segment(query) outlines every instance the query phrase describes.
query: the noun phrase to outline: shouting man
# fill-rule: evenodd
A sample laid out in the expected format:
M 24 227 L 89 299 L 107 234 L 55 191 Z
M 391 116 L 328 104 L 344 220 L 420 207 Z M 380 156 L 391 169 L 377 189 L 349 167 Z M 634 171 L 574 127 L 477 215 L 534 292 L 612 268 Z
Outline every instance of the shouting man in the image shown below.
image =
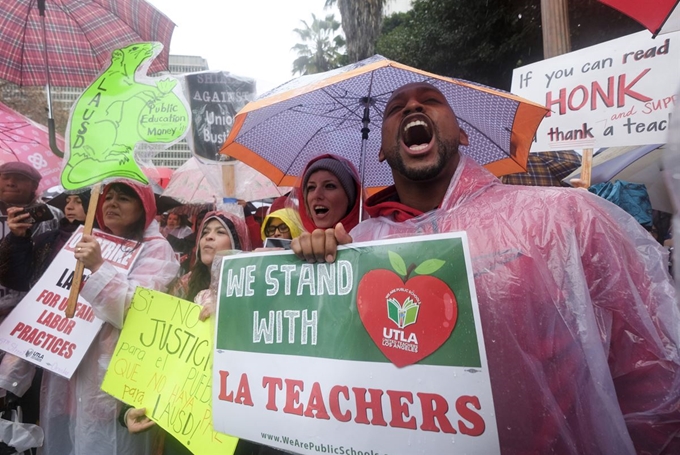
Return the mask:
M 391 165 L 395 184 L 367 199 L 366 208 L 371 217 L 347 234 L 342 226 L 303 235 L 293 241 L 293 251 L 309 261 L 334 261 L 337 244 L 462 230 L 467 232 L 486 348 L 502 454 L 680 454 L 680 314 L 668 273 L 663 250 L 631 216 L 612 204 L 592 194 L 572 189 L 507 186 L 471 159 L 459 154 L 459 146 L 469 142 L 445 96 L 432 85 L 416 82 L 397 89 L 386 105 L 379 159 Z

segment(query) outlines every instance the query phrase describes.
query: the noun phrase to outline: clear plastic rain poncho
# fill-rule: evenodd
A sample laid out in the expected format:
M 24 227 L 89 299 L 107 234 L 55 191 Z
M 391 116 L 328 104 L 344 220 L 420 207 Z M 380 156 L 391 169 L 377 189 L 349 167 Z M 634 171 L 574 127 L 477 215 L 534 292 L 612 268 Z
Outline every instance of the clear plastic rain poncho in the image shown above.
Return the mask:
M 119 272 L 110 264 L 105 262 L 98 271 L 92 274 L 81 290 L 81 295 L 91 303 L 96 316 L 106 321 L 70 380 L 44 370 L 41 392 L 40 424 L 45 433 L 45 444 L 38 452 L 45 455 L 148 455 L 152 453 L 152 441 L 153 431 L 134 435 L 119 424 L 117 419 L 122 403 L 102 391 L 100 387 L 119 337 L 126 310 L 137 286 L 163 291 L 176 275 L 179 265 L 169 243 L 160 235 L 158 223 L 153 219 L 156 211 L 154 196 L 150 187 L 141 185 L 125 180 L 140 196 L 145 209 L 146 219 L 142 250 L 128 275 Z M 7 389 L 21 395 L 30 384 L 35 370 L 34 365 L 15 357 L 16 362 L 12 365 L 3 363 L 2 377 L 16 387 Z M 107 187 L 100 198 L 97 212 L 100 213 Z M 102 219 L 98 217 L 101 226 Z
M 668 255 L 632 217 L 614 205 L 584 190 L 511 186 L 505 185 L 470 159 L 463 156 L 440 208 L 404 222 L 394 222 L 394 202 L 380 203 L 380 193 L 367 201 L 367 209 L 373 217 L 351 231 L 354 242 L 444 232 L 467 231 L 486 347 L 502 454 L 680 454 L 680 313 L 667 269 Z

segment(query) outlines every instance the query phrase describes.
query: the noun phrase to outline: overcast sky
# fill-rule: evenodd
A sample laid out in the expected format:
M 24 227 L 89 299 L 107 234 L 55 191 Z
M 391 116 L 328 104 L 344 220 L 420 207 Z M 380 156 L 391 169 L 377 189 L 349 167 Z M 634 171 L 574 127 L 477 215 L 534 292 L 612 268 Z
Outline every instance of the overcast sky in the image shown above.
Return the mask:
M 324 10 L 324 0 L 166 0 L 147 0 L 171 19 L 177 26 L 174 31 L 170 50 L 171 54 L 196 55 L 206 58 L 211 69 L 227 71 L 240 76 L 252 77 L 257 80 L 258 92 L 262 93 L 292 78 L 292 63 L 297 55 L 290 48 L 301 40 L 292 30 L 302 26 L 301 19 L 311 22 L 311 14 L 315 13 L 319 18 L 333 12 L 339 22 L 340 16 L 338 10 Z
M 292 78 L 292 63 L 297 55 L 290 49 L 301 40 L 292 30 L 302 27 L 301 19 L 311 23 L 311 14 L 321 17 L 332 13 L 339 22 L 340 15 L 336 7 L 329 10 L 324 9 L 325 0 L 147 0 L 177 24 L 172 39 L 170 53 L 184 55 L 198 55 L 207 59 L 210 69 L 228 71 L 236 75 L 251 77 L 257 80 L 258 92 L 262 93 Z M 386 13 L 409 9 L 410 0 L 388 0 Z

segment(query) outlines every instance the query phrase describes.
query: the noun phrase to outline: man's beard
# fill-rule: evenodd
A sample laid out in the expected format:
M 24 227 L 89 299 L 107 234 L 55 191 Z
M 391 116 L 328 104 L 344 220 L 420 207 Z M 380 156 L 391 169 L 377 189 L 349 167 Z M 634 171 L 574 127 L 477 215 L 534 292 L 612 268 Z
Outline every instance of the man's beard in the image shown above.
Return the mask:
M 436 162 L 427 167 L 411 168 L 407 167 L 400 152 L 402 142 L 398 139 L 396 144 L 390 152 L 385 154 L 386 160 L 394 172 L 398 173 L 410 180 L 415 181 L 427 181 L 433 179 L 439 175 L 446 165 L 449 160 L 453 158 L 458 151 L 459 141 L 453 139 L 446 141 L 441 140 L 439 135 L 436 133 L 437 157 Z

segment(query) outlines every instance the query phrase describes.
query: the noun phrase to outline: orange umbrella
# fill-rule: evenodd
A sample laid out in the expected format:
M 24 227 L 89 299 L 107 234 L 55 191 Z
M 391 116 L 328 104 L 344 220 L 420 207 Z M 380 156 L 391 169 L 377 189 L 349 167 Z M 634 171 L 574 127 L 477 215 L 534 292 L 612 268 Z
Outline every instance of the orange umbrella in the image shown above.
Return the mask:
M 369 193 L 392 183 L 392 173 L 387 163 L 379 163 L 380 132 L 385 104 L 394 90 L 410 82 L 427 82 L 435 86 L 445 95 L 470 139 L 470 145 L 459 149 L 499 176 L 525 170 L 530 146 L 537 127 L 547 112 L 546 108 L 503 91 L 460 80 L 429 73 L 377 56 L 329 72 L 297 78 L 263 95 L 256 101 L 248 104 L 237 114 L 233 128 L 221 150 L 225 154 L 236 158 L 261 172 L 278 185 L 293 186 L 309 160 L 318 155 L 329 153 L 346 158 L 361 171 L 363 185 Z

